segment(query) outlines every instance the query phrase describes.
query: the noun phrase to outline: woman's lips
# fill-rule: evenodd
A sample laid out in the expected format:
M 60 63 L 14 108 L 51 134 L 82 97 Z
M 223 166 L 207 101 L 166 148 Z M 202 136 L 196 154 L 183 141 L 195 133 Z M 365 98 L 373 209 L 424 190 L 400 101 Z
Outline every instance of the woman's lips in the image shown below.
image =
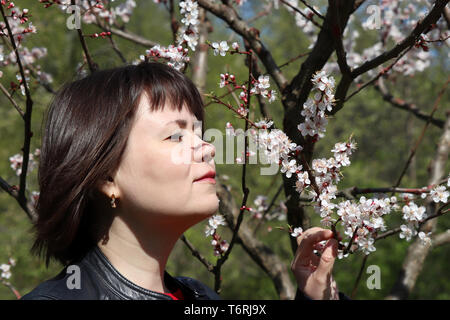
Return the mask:
M 214 178 L 207 177 L 202 179 L 200 179 L 193 182 L 204 182 L 211 183 L 215 184 L 216 182 Z

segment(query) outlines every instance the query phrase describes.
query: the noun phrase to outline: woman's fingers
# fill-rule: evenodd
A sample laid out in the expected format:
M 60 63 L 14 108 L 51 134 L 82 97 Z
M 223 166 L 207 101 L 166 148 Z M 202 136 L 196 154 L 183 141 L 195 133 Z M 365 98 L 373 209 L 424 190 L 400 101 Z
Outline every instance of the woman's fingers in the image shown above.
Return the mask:
M 332 270 L 337 253 L 337 249 L 338 245 L 337 241 L 333 237 L 333 239 L 328 240 L 323 252 L 320 258 L 319 264 L 316 270 L 316 276 L 320 279 L 325 280 L 331 277 Z
M 313 252 L 315 246 L 318 242 L 329 239 L 333 236 L 333 232 L 331 230 L 323 229 L 318 227 L 314 227 L 307 230 L 300 235 L 297 239 L 298 246 L 297 250 L 296 255 L 300 260 L 310 257 Z
M 298 248 L 293 262 L 291 268 L 295 276 L 300 289 L 304 291 L 306 294 L 314 299 L 329 299 L 338 297 L 336 294 L 337 286 L 332 276 L 332 270 L 337 253 L 338 241 L 333 238 L 333 231 L 316 227 L 307 230 L 297 238 Z M 313 253 L 313 250 L 318 248 L 318 244 L 323 240 L 327 240 L 320 257 Z

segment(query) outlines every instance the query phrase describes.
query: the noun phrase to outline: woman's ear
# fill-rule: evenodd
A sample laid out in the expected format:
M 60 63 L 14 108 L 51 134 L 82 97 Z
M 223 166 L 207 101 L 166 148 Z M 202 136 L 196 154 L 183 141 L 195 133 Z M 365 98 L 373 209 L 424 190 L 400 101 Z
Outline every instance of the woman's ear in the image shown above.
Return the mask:
M 113 194 L 117 197 L 119 196 L 117 187 L 113 179 L 110 175 L 100 181 L 97 185 L 97 190 L 102 193 L 107 197 L 109 198 Z

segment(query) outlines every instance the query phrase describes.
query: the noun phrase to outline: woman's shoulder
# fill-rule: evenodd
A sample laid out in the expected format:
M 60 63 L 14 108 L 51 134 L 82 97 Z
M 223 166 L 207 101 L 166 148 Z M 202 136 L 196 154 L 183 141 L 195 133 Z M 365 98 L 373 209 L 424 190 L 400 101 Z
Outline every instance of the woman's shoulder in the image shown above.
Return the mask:
M 31 291 L 20 298 L 20 300 L 56 300 L 61 299 L 57 295 L 57 288 L 61 285 L 64 275 L 63 270 L 56 276 L 41 283 L 37 286 Z
M 59 274 L 54 277 L 43 282 L 36 286 L 33 290 L 21 297 L 21 300 L 77 300 L 96 299 L 95 292 L 92 290 L 93 286 L 89 284 L 91 280 L 90 277 L 83 276 L 82 283 L 81 280 L 81 273 L 85 275 L 89 273 L 80 271 L 83 267 L 79 265 L 72 265 L 64 267 Z

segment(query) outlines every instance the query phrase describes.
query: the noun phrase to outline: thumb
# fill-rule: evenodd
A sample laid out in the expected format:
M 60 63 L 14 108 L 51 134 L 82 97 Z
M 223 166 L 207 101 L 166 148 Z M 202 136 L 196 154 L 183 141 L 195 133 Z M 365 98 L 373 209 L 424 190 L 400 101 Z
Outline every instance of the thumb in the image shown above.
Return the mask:
M 328 240 L 322 253 L 318 267 L 316 271 L 320 276 L 325 276 L 325 277 L 332 272 L 332 270 L 336 256 L 337 256 L 337 250 L 338 244 L 336 240 L 337 239 L 331 238 L 333 239 Z

